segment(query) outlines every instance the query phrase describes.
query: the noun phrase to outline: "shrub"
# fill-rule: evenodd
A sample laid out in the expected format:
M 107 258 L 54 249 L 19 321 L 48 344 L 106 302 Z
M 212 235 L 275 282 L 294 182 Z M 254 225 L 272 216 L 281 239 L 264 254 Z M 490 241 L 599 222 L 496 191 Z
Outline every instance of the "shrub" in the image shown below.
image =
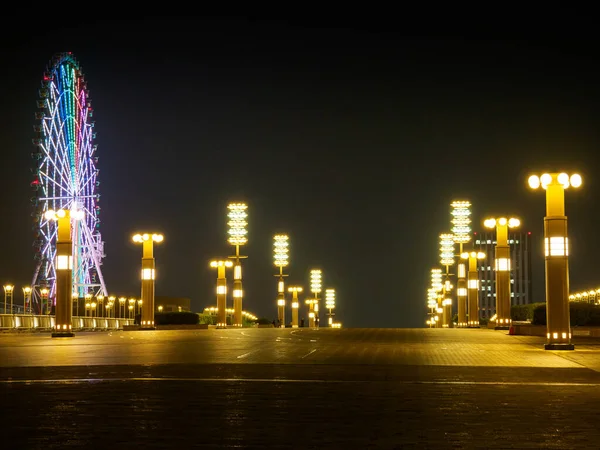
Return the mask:
M 582 302 L 569 302 L 569 306 L 570 326 L 600 326 L 600 306 Z M 519 318 L 524 316 L 525 309 L 529 319 L 533 325 L 547 325 L 546 314 L 546 303 L 534 303 L 527 305 L 516 305 L 511 308 L 512 320 L 528 320 Z
M 197 313 L 189 312 L 165 312 L 161 313 L 155 313 L 155 325 L 194 325 L 199 324 L 200 317 Z
M 272 321 L 266 318 L 258 318 L 256 321 L 257 324 L 262 325 L 267 325 L 272 324 Z
M 546 303 L 536 303 L 532 304 L 533 308 L 531 323 L 534 325 L 546 325 Z
M 199 323 L 201 324 L 216 325 L 216 321 L 217 317 L 216 315 L 208 314 L 198 314 L 199 318 Z

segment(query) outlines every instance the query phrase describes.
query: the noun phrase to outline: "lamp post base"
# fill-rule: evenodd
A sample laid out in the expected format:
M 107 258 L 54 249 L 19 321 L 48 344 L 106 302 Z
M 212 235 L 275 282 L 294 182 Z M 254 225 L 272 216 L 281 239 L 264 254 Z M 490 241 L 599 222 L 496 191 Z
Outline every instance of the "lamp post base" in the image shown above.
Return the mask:
M 574 350 L 574 344 L 560 344 L 554 343 L 556 344 L 545 344 L 544 348 L 546 349 L 544 350 Z
M 69 331 L 63 331 L 61 332 L 53 332 L 51 335 L 51 337 L 55 338 L 56 337 L 74 337 L 74 333 Z

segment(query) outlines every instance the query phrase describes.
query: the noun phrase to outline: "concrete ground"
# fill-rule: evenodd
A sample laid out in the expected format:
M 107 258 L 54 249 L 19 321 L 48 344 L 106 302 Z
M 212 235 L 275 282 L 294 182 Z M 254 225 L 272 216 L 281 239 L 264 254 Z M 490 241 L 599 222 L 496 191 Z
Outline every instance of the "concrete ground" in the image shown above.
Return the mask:
M 68 339 L 51 339 L 48 334 L 0 334 L 0 400 L 4 412 L 2 441 L 8 449 L 143 448 L 325 448 L 329 449 L 540 448 L 571 449 L 600 447 L 600 338 L 574 337 L 575 351 L 544 351 L 544 338 L 532 336 L 509 336 L 507 331 L 480 329 L 264 329 L 100 332 L 79 333 Z

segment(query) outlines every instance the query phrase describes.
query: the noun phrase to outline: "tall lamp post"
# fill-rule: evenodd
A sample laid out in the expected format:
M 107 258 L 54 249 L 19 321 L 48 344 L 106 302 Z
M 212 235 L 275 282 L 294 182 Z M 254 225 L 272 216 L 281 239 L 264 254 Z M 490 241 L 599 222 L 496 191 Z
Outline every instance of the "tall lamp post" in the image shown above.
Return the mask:
M 13 298 L 14 286 L 10 284 L 6 284 L 8 285 L 4 285 L 4 290 L 5 294 L 4 301 L 4 314 L 7 314 L 7 301 L 10 300 L 10 309 L 12 314 Z
M 546 190 L 546 214 L 544 220 L 545 274 L 546 296 L 547 336 L 546 350 L 574 350 L 574 346 L 571 342 L 570 315 L 569 306 L 569 282 L 567 218 L 565 214 L 564 191 L 571 186 L 576 189 L 582 185 L 582 179 L 579 174 L 553 173 L 545 173 L 541 176 L 533 175 L 528 178 L 529 185 L 533 190 L 541 187 Z
M 449 280 L 450 276 L 449 267 L 455 263 L 455 243 L 453 238 L 453 234 L 448 233 L 440 234 L 440 262 L 445 268 L 445 280 L 443 288 L 443 297 L 442 306 L 444 310 L 443 317 L 443 327 L 450 327 L 452 323 L 452 299 L 450 295 L 452 289 L 452 285 Z
M 56 211 L 50 210 L 46 211 L 45 216 L 46 220 L 53 220 L 57 221 L 56 257 L 55 265 L 56 273 L 55 294 L 56 298 L 55 317 L 55 327 L 51 337 L 70 337 L 74 336 L 72 329 L 72 301 L 71 297 L 73 289 L 73 281 L 72 277 L 73 267 L 73 248 L 71 234 L 71 219 L 76 220 L 82 220 L 84 217 L 84 210 L 60 210 Z
M 292 293 L 292 328 L 298 328 L 298 312 L 299 306 L 298 293 L 302 292 L 304 288 L 297 286 L 289 286 L 288 291 Z
M 471 230 L 470 225 L 471 205 L 470 201 L 464 200 L 456 200 L 451 203 L 451 219 L 453 239 L 455 243 L 459 245 L 459 257 L 463 252 L 463 246 L 471 240 Z M 457 266 L 457 301 L 458 327 L 467 327 L 467 290 L 466 267 L 464 263 L 459 262 Z
M 329 327 L 333 327 L 333 316 L 336 314 L 331 311 L 335 308 L 335 289 L 331 288 L 325 289 L 325 306 L 328 310 L 328 323 Z
M 321 270 L 317 269 L 313 269 L 310 273 L 310 279 L 311 291 L 313 294 L 313 298 L 306 300 L 309 306 L 309 328 L 318 327 L 319 303 L 319 299 L 318 295 L 322 289 L 322 274 Z
M 226 306 L 227 285 L 226 282 L 226 268 L 232 267 L 233 263 L 229 260 L 214 260 L 210 262 L 210 267 L 217 269 L 217 285 L 216 289 L 217 299 L 217 322 L 216 327 L 219 329 L 225 329 L 227 325 L 226 313 L 227 315 Z
M 289 239 L 287 235 L 279 234 L 274 236 L 274 265 L 279 268 L 279 273 L 275 275 L 278 279 L 278 293 L 277 297 L 278 319 L 280 325 L 285 327 L 285 296 L 284 279 L 287 275 L 283 274 L 283 268 L 288 265 L 288 253 Z
M 228 206 L 228 227 L 228 244 L 235 246 L 235 255 L 229 257 L 234 259 L 233 302 L 233 318 L 232 325 L 235 327 L 242 327 L 242 301 L 243 297 L 242 280 L 242 269 L 240 259 L 248 257 L 240 255 L 240 247 L 247 243 L 247 205 L 244 203 L 230 203 Z
M 477 271 L 477 260 L 483 259 L 486 255 L 482 252 L 477 252 L 473 251 L 471 252 L 465 252 L 461 254 L 461 258 L 468 260 L 467 292 L 468 310 L 468 317 L 467 326 L 473 328 L 480 328 L 479 315 L 479 299 L 478 295 L 479 285 L 479 281 Z
M 138 234 L 132 237 L 133 243 L 141 243 L 143 247 L 143 252 L 141 264 L 141 300 L 145 307 L 141 311 L 140 329 L 155 329 L 154 306 L 156 269 L 155 268 L 155 259 L 153 255 L 153 247 L 155 242 L 159 243 L 163 241 L 165 237 L 161 234 L 155 233 L 152 234 L 148 233 Z
M 431 281 L 432 297 L 435 301 L 435 315 L 433 316 L 434 322 L 435 327 L 438 328 L 442 327 L 443 321 L 441 320 L 443 316 L 441 317 L 438 315 L 440 314 L 439 310 L 441 309 L 443 314 L 443 309 L 441 308 L 440 293 L 443 289 L 442 276 L 442 270 L 438 268 L 432 268 L 431 271 Z
M 31 295 L 32 291 L 31 287 L 27 286 L 22 288 L 24 298 L 23 301 L 23 313 L 25 314 L 29 311 L 30 315 L 31 313 Z
M 508 242 L 508 228 L 517 228 L 520 224 L 519 219 L 502 217 L 498 218 L 489 218 L 484 221 L 484 226 L 491 229 L 495 228 L 496 232 L 495 261 L 495 268 L 496 320 L 496 324 L 495 329 L 499 330 L 504 329 L 509 329 L 512 321 L 511 316 L 511 282 L 510 278 L 511 264 L 510 248 Z

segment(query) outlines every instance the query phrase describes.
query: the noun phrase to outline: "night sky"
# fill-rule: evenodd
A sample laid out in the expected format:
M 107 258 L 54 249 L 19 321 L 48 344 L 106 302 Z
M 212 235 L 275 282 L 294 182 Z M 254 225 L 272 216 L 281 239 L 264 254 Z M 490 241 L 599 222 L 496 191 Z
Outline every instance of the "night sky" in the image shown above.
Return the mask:
M 542 234 L 545 203 L 544 192 L 530 192 L 525 182 L 530 172 L 579 170 L 583 177 L 583 188 L 566 192 L 566 211 L 569 218 L 571 288 L 575 291 L 598 286 L 598 200 L 600 92 L 600 60 L 596 44 L 583 34 L 509 35 L 403 35 L 364 23 L 337 23 L 333 29 L 322 24 L 235 18 L 171 19 L 138 19 L 134 21 L 89 21 L 53 29 L 52 21 L 25 21 L 19 31 L 2 30 L 2 98 L 0 102 L 0 146 L 3 158 L 0 188 L 3 211 L 0 280 L 20 286 L 30 283 L 34 269 L 30 212 L 34 115 L 42 73 L 55 52 L 72 51 L 84 71 L 93 107 L 99 157 L 102 231 L 106 255 L 102 269 L 110 294 L 138 295 L 141 249 L 129 241 L 134 231 L 164 232 L 165 242 L 155 248 L 158 275 L 156 294 L 191 297 L 195 312 L 215 304 L 215 271 L 207 266 L 211 258 L 229 256 L 233 248 L 226 243 L 227 202 L 244 201 L 249 207 L 249 243 L 244 248 L 244 308 L 261 317 L 276 318 L 277 271 L 272 262 L 272 235 L 286 232 L 290 237 L 289 282 L 309 287 L 309 269 L 321 268 L 324 287 L 337 289 L 337 319 L 346 327 L 424 327 L 430 268 L 439 266 L 438 235 L 450 230 L 450 201 L 463 198 L 472 201 L 474 228 L 479 230 L 486 215 L 517 215 L 534 239 L 534 301 L 544 301 Z

